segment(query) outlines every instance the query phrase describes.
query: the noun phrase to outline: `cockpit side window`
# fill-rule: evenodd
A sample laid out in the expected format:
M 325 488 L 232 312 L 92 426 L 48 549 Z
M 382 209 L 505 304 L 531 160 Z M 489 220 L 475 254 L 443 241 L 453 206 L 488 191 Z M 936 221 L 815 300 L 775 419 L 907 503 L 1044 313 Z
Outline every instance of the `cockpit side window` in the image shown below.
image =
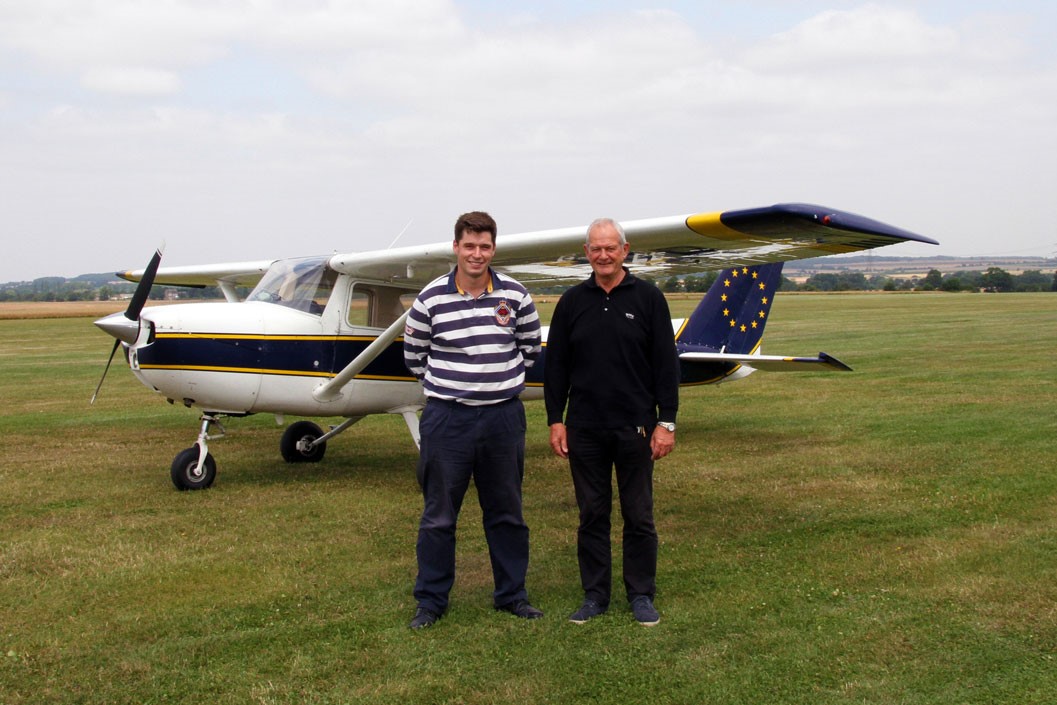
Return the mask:
M 348 313 L 348 321 L 351 325 L 378 328 L 386 328 L 402 315 L 411 304 L 417 294 L 403 287 L 372 283 L 356 282 Z
M 278 304 L 317 315 L 321 315 L 331 294 L 338 274 L 326 266 L 327 258 L 316 257 L 276 261 L 271 266 L 247 299 L 251 301 L 261 301 Z

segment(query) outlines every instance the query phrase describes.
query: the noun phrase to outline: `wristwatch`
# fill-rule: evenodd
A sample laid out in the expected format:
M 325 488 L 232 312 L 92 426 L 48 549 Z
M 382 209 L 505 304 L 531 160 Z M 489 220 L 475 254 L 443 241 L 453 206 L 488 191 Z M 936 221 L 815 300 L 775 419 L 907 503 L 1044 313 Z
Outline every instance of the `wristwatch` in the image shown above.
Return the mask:
M 669 422 L 659 421 L 656 425 L 670 432 L 675 432 L 676 428 L 676 424 L 673 422 Z

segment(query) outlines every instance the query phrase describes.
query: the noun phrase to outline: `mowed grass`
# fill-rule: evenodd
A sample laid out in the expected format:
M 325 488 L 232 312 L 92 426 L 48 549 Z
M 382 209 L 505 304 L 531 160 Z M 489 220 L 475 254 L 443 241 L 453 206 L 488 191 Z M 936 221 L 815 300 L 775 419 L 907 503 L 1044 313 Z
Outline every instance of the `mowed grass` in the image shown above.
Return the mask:
M 412 634 L 414 545 L 421 500 L 414 478 L 415 451 L 400 417 L 370 417 L 332 442 L 319 465 L 287 466 L 278 455 L 279 429 L 270 416 L 227 421 L 229 437 L 211 444 L 220 472 L 211 491 L 178 493 L 169 482 L 169 463 L 197 434 L 197 412 L 168 405 L 116 365 L 95 407 L 87 406 L 111 343 L 84 318 L 0 321 L 0 481 L 0 704 L 53 703 L 1051 703 L 1057 683 L 1057 295 L 779 295 L 763 348 L 773 354 L 831 353 L 856 368 L 852 373 L 757 374 L 734 384 L 683 389 L 677 450 L 656 471 L 656 515 L 661 538 L 657 628 L 638 627 L 619 598 L 607 615 L 581 627 L 565 621 L 581 599 L 575 555 L 576 511 L 566 465 L 550 454 L 542 404 L 530 404 L 524 510 L 532 532 L 531 597 L 548 615 L 530 624 L 491 610 L 491 578 L 475 495 L 468 496 L 460 526 L 457 580 L 449 613 L 431 630 Z M 677 298 L 672 313 L 687 316 L 695 301 Z

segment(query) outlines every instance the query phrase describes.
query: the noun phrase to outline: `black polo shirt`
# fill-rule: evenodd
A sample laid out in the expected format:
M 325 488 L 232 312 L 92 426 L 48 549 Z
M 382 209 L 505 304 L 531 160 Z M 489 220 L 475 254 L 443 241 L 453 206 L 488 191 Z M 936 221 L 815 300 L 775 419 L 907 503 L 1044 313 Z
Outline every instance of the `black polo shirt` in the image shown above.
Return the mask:
M 587 280 L 567 290 L 557 304 L 551 321 L 544 361 L 545 401 L 549 425 L 561 421 L 567 404 L 566 426 L 583 428 L 653 427 L 657 420 L 675 422 L 678 405 L 679 368 L 669 308 L 663 294 L 656 286 L 635 277 L 626 268 L 623 280 L 608 294 L 596 283 L 594 274 Z

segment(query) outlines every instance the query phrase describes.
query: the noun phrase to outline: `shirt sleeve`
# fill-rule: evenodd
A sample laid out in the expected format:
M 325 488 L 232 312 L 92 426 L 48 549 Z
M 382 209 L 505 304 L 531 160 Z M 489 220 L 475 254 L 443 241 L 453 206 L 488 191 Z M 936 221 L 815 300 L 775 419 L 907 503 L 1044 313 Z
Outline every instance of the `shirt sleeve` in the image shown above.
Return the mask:
M 548 425 L 563 422 L 569 391 L 569 335 L 565 312 L 568 303 L 567 296 L 563 295 L 556 304 L 550 323 L 543 374 L 544 378 L 544 396 Z
M 419 297 L 413 303 L 405 325 L 403 350 L 405 364 L 409 371 L 421 382 L 425 377 L 430 346 L 431 332 L 431 325 L 429 313 Z
M 653 331 L 652 362 L 654 371 L 655 395 L 658 413 L 658 420 L 675 423 L 678 409 L 679 379 L 680 375 L 678 355 L 674 338 L 669 307 L 663 293 L 656 291 L 653 318 Z
M 542 341 L 540 320 L 532 298 L 527 292 L 520 306 L 517 327 L 515 335 L 526 369 L 532 367 L 540 354 Z

